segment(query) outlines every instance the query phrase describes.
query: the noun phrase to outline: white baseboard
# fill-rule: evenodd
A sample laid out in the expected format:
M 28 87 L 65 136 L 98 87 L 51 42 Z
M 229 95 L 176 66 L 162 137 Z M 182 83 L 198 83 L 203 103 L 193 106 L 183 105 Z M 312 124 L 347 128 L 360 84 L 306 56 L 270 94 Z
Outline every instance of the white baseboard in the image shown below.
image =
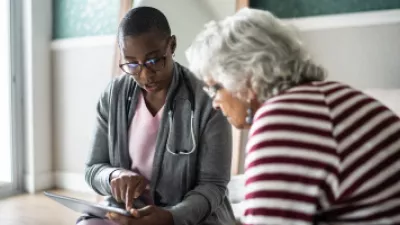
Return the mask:
M 29 193 L 34 193 L 36 192 L 54 188 L 58 188 L 73 191 L 85 193 L 95 193 L 86 183 L 84 179 L 84 174 L 59 171 L 56 172 L 49 172 L 33 175 L 27 173 L 24 177 L 25 190 Z
M 86 184 L 83 173 L 74 173 L 68 172 L 58 171 L 56 172 L 55 173 L 55 187 L 57 188 L 64 189 L 72 191 L 87 193 L 94 193 L 94 191 Z
M 46 172 L 38 174 L 25 174 L 24 177 L 24 182 L 25 190 L 29 193 L 33 193 L 44 190 L 53 188 L 54 186 L 54 176 L 52 172 L 50 171 L 51 172 Z
M 363 12 L 328 15 L 307 17 L 302 18 L 288 19 L 283 20 L 294 25 L 301 31 L 323 30 L 330 29 L 342 28 L 361 27 L 379 25 L 383 25 L 400 23 L 400 9 L 396 9 L 392 10 L 384 10 Z

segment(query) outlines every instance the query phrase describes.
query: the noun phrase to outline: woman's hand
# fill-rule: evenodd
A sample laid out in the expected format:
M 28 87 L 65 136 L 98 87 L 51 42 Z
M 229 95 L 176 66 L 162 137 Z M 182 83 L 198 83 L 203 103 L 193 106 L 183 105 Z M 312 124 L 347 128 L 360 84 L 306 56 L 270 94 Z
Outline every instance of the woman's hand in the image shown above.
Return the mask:
M 111 187 L 112 195 L 117 202 L 124 202 L 127 210 L 129 211 L 132 207 L 134 199 L 138 198 L 143 192 L 147 186 L 147 182 L 145 178 L 130 171 L 124 171 L 119 173 L 117 177 L 111 179 Z
M 174 223 L 172 215 L 169 211 L 155 206 L 148 206 L 138 210 L 132 209 L 130 211 L 133 217 L 129 217 L 125 216 L 115 213 L 109 213 L 108 218 L 112 221 L 120 225 L 173 225 Z

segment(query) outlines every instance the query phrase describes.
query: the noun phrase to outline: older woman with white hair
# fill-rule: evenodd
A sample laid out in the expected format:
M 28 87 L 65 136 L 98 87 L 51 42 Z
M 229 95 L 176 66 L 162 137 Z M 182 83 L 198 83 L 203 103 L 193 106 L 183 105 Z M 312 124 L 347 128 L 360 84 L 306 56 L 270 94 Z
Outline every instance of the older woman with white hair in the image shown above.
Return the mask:
M 208 23 L 204 29 L 195 39 L 187 54 L 191 70 L 206 83 L 205 89 L 212 99 L 214 107 L 222 111 L 230 123 L 239 128 L 250 128 L 245 164 L 246 188 L 245 212 L 242 222 L 246 224 L 305 224 L 400 224 L 400 119 L 380 102 L 349 86 L 338 82 L 324 81 L 326 75 L 324 69 L 313 62 L 296 34 L 295 29 L 276 18 L 270 12 L 246 8 L 221 21 Z

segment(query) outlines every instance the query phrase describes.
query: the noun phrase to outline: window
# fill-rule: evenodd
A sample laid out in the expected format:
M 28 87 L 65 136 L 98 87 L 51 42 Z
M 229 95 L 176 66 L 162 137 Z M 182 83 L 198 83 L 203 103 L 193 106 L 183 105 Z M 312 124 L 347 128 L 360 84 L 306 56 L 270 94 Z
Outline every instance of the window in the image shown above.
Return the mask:
M 21 153 L 23 136 L 21 131 L 22 119 L 22 104 L 21 100 L 22 92 L 21 84 L 22 80 L 22 72 L 15 69 L 19 67 L 14 62 L 20 61 L 21 55 L 17 46 L 21 46 L 17 41 L 21 41 L 17 34 L 19 23 L 18 10 L 20 1 L 2 0 L 0 3 L 0 196 L 9 195 L 21 189 L 22 160 Z
M 1 139 L 0 146 L 0 186 L 11 182 L 11 126 L 10 107 L 11 103 L 10 76 L 10 64 L 11 66 L 10 57 L 10 42 L 9 38 L 10 34 L 9 24 L 10 12 L 7 1 L 0 1 L 0 10 L 3 12 L 0 12 L 0 33 L 2 34 L 0 37 L 0 57 L 0 105 L 2 106 L 0 112 L 0 135 Z

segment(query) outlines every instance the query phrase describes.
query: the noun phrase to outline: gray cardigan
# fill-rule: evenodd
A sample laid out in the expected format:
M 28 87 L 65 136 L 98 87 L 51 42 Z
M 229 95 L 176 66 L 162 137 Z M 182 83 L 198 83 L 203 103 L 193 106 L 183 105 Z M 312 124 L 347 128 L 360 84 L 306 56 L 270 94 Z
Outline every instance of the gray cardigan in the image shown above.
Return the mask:
M 152 178 L 150 182 L 150 192 L 155 204 L 168 210 L 172 213 L 175 225 L 215 224 L 234 224 L 234 216 L 229 202 L 227 198 L 227 185 L 230 179 L 231 157 L 231 126 L 220 112 L 213 109 L 209 98 L 202 90 L 203 85 L 185 68 L 175 62 L 173 79 L 167 95 L 167 99 L 158 133 L 152 173 Z M 128 129 L 134 115 L 140 89 L 129 75 L 123 75 L 114 79 L 102 94 L 97 107 L 97 122 L 93 144 L 86 166 L 85 175 L 86 181 L 91 188 L 99 194 L 109 196 L 111 195 L 109 178 L 112 172 L 121 168 L 126 169 L 131 169 L 131 162 L 128 149 Z M 195 102 L 194 121 L 194 133 L 196 138 L 197 148 L 193 153 L 186 155 L 173 155 L 165 149 L 167 144 L 172 151 L 176 149 L 192 149 L 190 120 L 191 112 L 188 90 L 184 82 L 179 82 L 185 75 L 193 90 Z M 166 142 L 170 127 L 168 120 L 168 104 L 174 100 L 173 123 L 169 143 Z M 127 109 L 128 93 L 129 88 L 133 88 L 133 97 L 129 109 Z M 178 87 L 175 97 L 170 93 Z

